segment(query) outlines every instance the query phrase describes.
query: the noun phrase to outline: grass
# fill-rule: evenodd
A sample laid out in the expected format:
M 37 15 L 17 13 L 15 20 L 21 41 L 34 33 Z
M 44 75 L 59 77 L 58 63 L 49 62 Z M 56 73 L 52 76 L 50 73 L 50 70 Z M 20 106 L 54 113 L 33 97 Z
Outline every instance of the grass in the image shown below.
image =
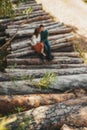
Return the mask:
M 12 126 L 9 124 L 17 121 L 18 121 L 16 130 L 26 130 L 27 126 L 28 128 L 29 126 L 33 121 L 34 123 L 33 117 L 24 117 L 21 122 L 18 120 L 16 116 L 14 116 L 10 118 L 9 117 L 5 117 L 1 119 L 0 124 L 0 130 L 12 130 Z
M 48 73 L 50 72 L 46 73 L 43 77 L 44 78 L 41 78 L 38 82 L 34 82 L 34 86 L 45 89 L 48 89 L 50 85 L 54 82 L 55 82 L 56 78 L 56 74 L 54 73 Z

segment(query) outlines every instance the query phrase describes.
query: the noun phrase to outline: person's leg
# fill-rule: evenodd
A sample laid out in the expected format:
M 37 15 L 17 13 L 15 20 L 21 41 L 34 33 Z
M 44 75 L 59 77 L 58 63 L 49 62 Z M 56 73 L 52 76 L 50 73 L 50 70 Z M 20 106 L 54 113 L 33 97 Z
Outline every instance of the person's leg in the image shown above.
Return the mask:
M 46 41 L 45 43 L 47 50 L 47 58 L 48 60 L 52 60 L 53 58 L 53 56 L 51 54 L 51 49 L 49 41 Z
M 46 56 L 44 49 L 44 43 L 42 41 L 40 45 L 41 50 L 41 54 L 44 56 Z

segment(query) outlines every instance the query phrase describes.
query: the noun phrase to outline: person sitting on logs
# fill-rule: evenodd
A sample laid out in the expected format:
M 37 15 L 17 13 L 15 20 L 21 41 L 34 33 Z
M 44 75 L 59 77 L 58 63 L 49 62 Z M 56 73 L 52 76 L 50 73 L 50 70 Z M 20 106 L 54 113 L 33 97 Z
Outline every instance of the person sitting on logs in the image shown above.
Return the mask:
M 35 51 L 36 52 L 38 53 L 41 60 L 44 60 L 44 58 L 46 55 L 44 51 L 44 43 L 40 41 L 40 35 L 39 28 L 35 28 L 34 34 L 33 35 L 31 39 L 31 43 L 32 47 Z
M 50 44 L 48 39 L 49 33 L 47 29 L 46 31 L 43 25 L 40 25 L 39 28 L 41 38 L 41 42 L 45 43 L 44 44 L 44 47 L 46 55 L 46 59 L 49 61 L 53 59 L 54 58 L 52 54 L 51 56 L 51 49 Z

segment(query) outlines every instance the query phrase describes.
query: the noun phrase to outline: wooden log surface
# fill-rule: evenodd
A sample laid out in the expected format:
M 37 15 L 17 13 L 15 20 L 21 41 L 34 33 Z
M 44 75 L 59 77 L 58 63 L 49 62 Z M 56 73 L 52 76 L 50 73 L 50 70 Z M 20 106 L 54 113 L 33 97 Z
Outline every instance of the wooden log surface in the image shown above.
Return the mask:
M 16 6 L 15 9 L 16 14 L 17 14 L 23 11 L 24 10 L 29 9 L 31 6 L 33 9 L 33 11 L 44 9 L 42 8 L 42 4 L 28 4 L 25 6 L 21 6 L 17 8 Z
M 16 21 L 12 24 L 16 24 L 29 23 L 39 21 L 43 20 L 47 20 L 51 18 L 50 15 L 46 15 L 42 16 L 39 16 L 35 18 L 29 19 L 26 20 L 26 19 L 18 21 Z
M 44 65 L 36 65 L 38 66 L 34 65 L 15 65 L 14 69 L 15 68 L 26 69 L 41 69 L 45 68 L 48 69 L 46 68 L 51 69 L 56 69 L 69 68 L 74 68 L 87 67 L 87 65 L 85 64 L 48 64 L 50 65 L 46 64 L 42 64 Z M 13 67 L 12 66 L 8 66 L 9 69 Z
M 16 16 L 12 19 L 8 18 L 6 19 L 2 19 L 1 22 L 4 23 L 8 23 L 8 24 L 7 28 L 10 29 L 15 29 L 20 27 L 18 26 L 20 25 L 15 25 L 14 22 L 17 22 L 18 21 L 27 19 L 28 17 L 25 13 L 24 15 L 18 15 Z M 47 15 L 49 14 L 41 10 L 37 10 L 37 11 L 32 12 L 29 16 L 29 19 L 39 16 L 40 16 L 43 15 L 41 16 Z M 22 27 L 19 28 L 30 27 L 29 26 L 28 27 L 25 23 L 23 26 L 22 24 Z M 12 22 L 13 22 L 14 23 L 12 23 Z M 9 25 L 9 23 L 10 23 L 10 24 Z M 32 23 L 31 22 L 31 24 L 32 24 Z M 13 27 L 12 25 L 13 24 Z M 25 25 L 25 26 L 24 27 L 24 25 Z
M 13 93 L 14 95 L 19 94 L 24 94 L 39 93 L 59 92 L 59 91 L 63 92 L 76 89 L 77 88 L 79 88 L 86 89 L 87 92 L 87 75 L 87 74 L 76 74 L 78 75 L 73 75 L 61 76 L 57 76 L 54 83 L 50 84 L 48 87 L 48 89 L 43 88 L 45 89 L 43 89 L 39 88 L 36 83 L 37 83 L 42 79 L 37 78 L 39 79 L 33 79 L 33 82 L 30 82 L 30 80 L 22 80 L 18 81 L 14 79 L 10 80 L 12 81 L 0 82 L 0 95 L 7 94 L 5 95 L 10 94 L 12 95 Z
M 29 69 L 16 69 L 12 68 L 14 69 L 8 69 L 4 70 L 8 73 L 1 74 L 3 73 L 0 73 L 0 81 L 9 81 L 13 79 L 15 79 L 15 81 L 18 80 L 22 80 L 29 79 L 29 77 L 39 78 L 43 77 L 46 73 L 50 73 L 50 69 L 44 68 L 46 69 L 38 69 L 40 68 L 28 70 Z M 51 73 L 54 73 L 58 76 L 68 75 L 83 74 L 87 74 L 87 67 L 81 67 L 83 68 L 79 67 L 81 68 L 69 68 L 65 69 L 67 68 L 63 69 L 58 69 L 54 68 L 56 69 L 51 69 Z
M 23 111 L 30 110 L 28 109 L 34 108 L 45 105 L 49 105 L 57 103 L 63 102 L 69 99 L 74 99 L 75 97 L 76 96 L 72 93 L 67 93 L 69 94 L 40 94 L 26 95 L 22 95 L 8 96 L 9 95 L 4 96 L 0 96 L 0 113 L 5 114 L 9 113 L 10 111 L 10 113 L 18 111 L 16 109 L 19 107 L 23 108 Z
M 60 28 L 60 26 L 64 26 L 64 23 L 57 22 L 50 20 L 52 21 L 47 20 L 43 20 L 41 23 L 44 24 L 45 27 L 49 25 L 54 25 L 57 24 Z M 23 24 L 20 28 L 35 28 L 35 27 L 40 25 L 40 22 L 39 23 L 38 21 L 33 23 L 27 24 Z M 16 29 L 20 27 L 18 26 L 20 25 L 9 25 L 8 24 L 7 29 L 14 29 L 15 28 Z M 38 13 L 39 13 L 39 12 L 38 11 Z M 22 17 L 23 17 L 23 16 L 22 15 Z M 24 17 L 25 17 L 25 16 L 24 15 Z
M 16 51 L 12 53 L 9 55 L 7 56 L 10 58 L 15 58 L 25 56 L 30 56 L 34 54 L 35 52 L 30 45 L 29 47 L 27 47 L 18 51 L 19 52 Z M 73 51 L 73 47 L 72 43 L 68 42 L 59 44 L 53 45 L 51 45 L 51 48 L 53 52 L 61 52 L 61 48 L 63 53 L 63 51 L 66 52 L 67 52 L 67 48 L 69 47 L 72 49 L 69 49 Z M 65 47 L 66 47 L 66 48 L 65 49 Z
M 23 49 L 24 48 L 32 46 L 31 45 L 31 40 L 29 39 L 25 40 L 24 40 L 17 42 L 19 43 L 14 44 L 16 43 L 12 44 L 11 43 L 12 50 L 15 51 L 19 50 L 20 51 L 19 49 Z M 67 43 L 70 42 L 71 42 L 73 46 L 72 39 L 75 37 L 71 36 L 66 36 L 62 37 L 61 35 L 61 38 L 59 38 L 55 37 L 58 38 L 53 41 L 52 40 L 50 41 L 51 45 L 59 45 L 61 43 L 69 44 Z M 49 40 L 52 39 L 56 38 L 54 37 L 49 37 Z M 62 45 L 60 45 L 60 46 L 61 46 Z
M 44 69 L 40 70 L 42 69 L 35 69 L 37 70 L 33 69 L 35 70 L 30 69 L 32 70 L 24 69 L 19 70 L 21 69 L 6 69 L 6 71 L 9 76 L 10 77 L 12 77 L 9 79 L 13 78 L 17 79 L 15 78 L 21 79 L 21 77 L 26 76 L 24 77 L 33 76 L 31 77 L 35 76 L 33 77 L 38 78 L 42 77 L 47 73 L 52 72 L 50 73 L 54 73 L 58 76 L 63 75 L 68 75 L 83 74 L 87 74 L 87 66 L 86 68 L 84 67 L 80 68 L 74 68 L 60 69 L 50 69 L 52 70 L 48 69 Z
M 11 53 L 6 57 L 13 58 L 14 57 L 15 58 L 24 56 L 33 57 L 35 56 L 36 57 L 35 55 L 39 55 L 34 51 L 36 50 L 33 50 L 33 49 L 30 45 L 28 46 L 29 43 L 27 43 L 23 49 L 23 47 L 21 48 L 19 46 L 17 47 L 21 49 L 17 49 L 15 51 L 15 47 L 12 52 L 11 50 Z M 51 46 L 52 51 L 53 55 L 55 53 L 62 53 L 60 52 L 65 53 L 67 52 L 68 54 L 69 52 L 72 53 L 74 52 L 74 48 L 72 42 L 66 42 L 62 43 L 60 44 L 62 45 L 58 44 L 54 46 Z M 65 47 L 66 44 L 66 49 Z M 55 54 L 54 56 L 56 56 Z
M 69 126 L 65 124 L 64 124 L 61 129 L 62 130 L 87 130 L 87 127 L 78 127 L 80 128 L 77 127 L 72 126 L 74 127 L 70 126 Z
M 31 50 L 28 50 L 28 48 L 23 48 L 25 49 L 21 49 L 17 51 L 15 51 L 7 56 L 7 58 L 13 58 L 13 57 L 15 58 L 20 57 L 18 58 L 22 57 L 27 56 L 30 58 L 30 57 L 35 58 L 33 57 L 38 57 L 38 54 L 33 50 L 29 51 Z M 80 56 L 78 52 L 52 52 L 52 55 L 55 57 L 61 57 L 59 56 L 64 57 L 68 56 L 66 57 L 72 57 L 79 58 Z
M 59 24 L 55 22 L 51 22 L 53 23 L 48 23 L 43 25 L 47 28 L 46 29 L 60 28 L 65 28 L 66 26 L 60 23 Z M 25 24 L 21 26 L 19 30 L 21 31 L 24 30 L 30 30 L 30 31 L 34 30 L 35 27 L 40 25 L 41 24 L 37 24 L 37 23 L 33 25 L 32 23 L 30 24 Z M 6 31 L 7 35 L 9 33 L 13 33 L 19 28 L 9 28 L 11 29 L 7 28 Z M 13 27 L 17 26 L 20 27 L 18 25 L 14 25 Z M 42 16 L 43 16 L 43 15 L 42 14 Z
M 19 26 L 21 28 L 22 27 L 24 26 L 25 27 L 30 25 L 34 25 L 32 26 L 37 25 L 35 27 L 41 24 L 50 24 L 51 21 L 51 23 L 55 21 L 51 20 L 53 19 L 51 18 L 47 19 L 44 20 L 43 18 L 41 21 L 32 21 L 31 23 L 23 22 L 25 23 L 21 24 L 21 27 L 20 26 L 20 24 L 13 24 L 13 22 L 9 22 L 5 23 L 7 24 L 7 27 L 4 23 L 3 27 L 4 26 L 9 28 L 9 26 L 12 28 L 17 28 L 15 27 L 19 28 Z M 62 25 L 64 25 L 63 22 Z M 1 19 L 1 21 L 2 21 L 2 20 Z M 60 26 L 61 26 L 61 25 L 60 24 Z
M 55 29 L 57 28 L 52 29 L 48 29 L 49 31 L 50 36 L 51 35 L 62 34 L 68 33 L 72 31 L 72 29 L 68 27 L 69 28 L 63 28 Z M 27 36 L 25 37 L 29 36 L 28 37 L 32 35 L 34 30 L 32 29 L 30 30 L 26 30 L 18 31 L 16 37 L 24 37 Z M 9 32 L 9 35 L 12 36 L 15 32 L 16 31 L 12 32 Z M 43 16 L 42 17 L 43 19 Z
M 34 58 L 20 59 L 15 58 L 13 59 L 7 59 L 8 65 L 15 65 L 13 64 L 22 65 L 33 65 L 31 64 L 35 65 L 42 64 L 44 63 L 38 58 Z M 59 63 L 64 64 L 62 63 L 69 64 L 79 64 L 84 62 L 83 59 L 79 58 L 73 58 L 67 57 L 69 58 L 63 58 L 59 59 L 61 58 L 57 59 L 59 58 L 55 58 L 51 61 L 46 62 L 49 64 L 61 64 Z
M 27 15 L 25 14 L 19 15 L 15 14 L 15 17 L 12 19 L 8 18 L 0 19 L 0 23 L 5 23 L 10 22 L 14 21 L 12 22 L 22 20 L 27 18 Z M 35 11 L 34 11 L 29 14 L 29 18 L 36 16 L 36 13 L 38 17 L 40 14 L 49 14 L 42 10 L 37 10 Z M 8 25 L 8 26 L 12 26 L 13 25 Z M 14 26 L 12 27 L 13 29 Z M 16 24 L 15 26 L 16 27 Z
M 8 127 L 11 126 L 12 130 L 14 130 L 18 128 L 22 122 L 25 124 L 28 129 L 35 130 L 45 129 L 45 130 L 49 129 L 52 130 L 56 128 L 56 129 L 61 128 L 63 124 L 68 124 L 76 127 L 80 126 L 78 127 L 87 127 L 87 97 L 83 97 L 83 98 L 69 100 L 64 102 L 65 103 L 59 103 L 52 105 L 44 106 L 33 109 L 22 113 L 9 116 Z M 31 119 L 31 123 L 26 123 L 26 119 L 29 120 Z M 82 106 L 83 104 L 83 108 Z M 2 119 L 3 121 L 3 118 Z
M 68 41 L 72 38 L 73 37 L 69 37 L 70 39 L 66 38 L 65 38 L 58 40 L 54 41 L 56 42 L 51 43 L 51 47 L 52 51 L 56 51 L 60 52 L 61 50 L 59 49 L 64 49 L 62 50 L 67 52 L 67 47 L 71 47 L 72 52 L 74 50 L 72 41 Z M 19 56 L 20 54 L 21 56 L 21 52 L 22 54 L 25 53 L 29 53 L 29 50 L 31 52 L 32 51 L 33 53 L 33 50 L 30 44 L 32 44 L 28 41 L 27 40 L 25 46 L 24 45 L 25 42 L 22 42 L 22 45 L 18 44 L 14 45 L 11 47 L 13 51 L 13 55 L 15 55 L 15 53 L 19 53 L 20 52 Z M 66 45 L 66 49 L 65 47 Z M 24 47 L 23 48 L 23 46 L 24 46 Z

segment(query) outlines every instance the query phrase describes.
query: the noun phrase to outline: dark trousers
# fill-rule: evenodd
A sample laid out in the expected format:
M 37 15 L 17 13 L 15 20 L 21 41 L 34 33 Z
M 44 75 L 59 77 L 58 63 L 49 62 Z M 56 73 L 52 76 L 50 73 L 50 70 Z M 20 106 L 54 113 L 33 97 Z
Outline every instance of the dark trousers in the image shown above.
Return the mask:
M 44 48 L 47 58 L 50 58 L 51 56 L 51 48 L 49 42 L 50 41 L 45 41 L 44 44 Z

